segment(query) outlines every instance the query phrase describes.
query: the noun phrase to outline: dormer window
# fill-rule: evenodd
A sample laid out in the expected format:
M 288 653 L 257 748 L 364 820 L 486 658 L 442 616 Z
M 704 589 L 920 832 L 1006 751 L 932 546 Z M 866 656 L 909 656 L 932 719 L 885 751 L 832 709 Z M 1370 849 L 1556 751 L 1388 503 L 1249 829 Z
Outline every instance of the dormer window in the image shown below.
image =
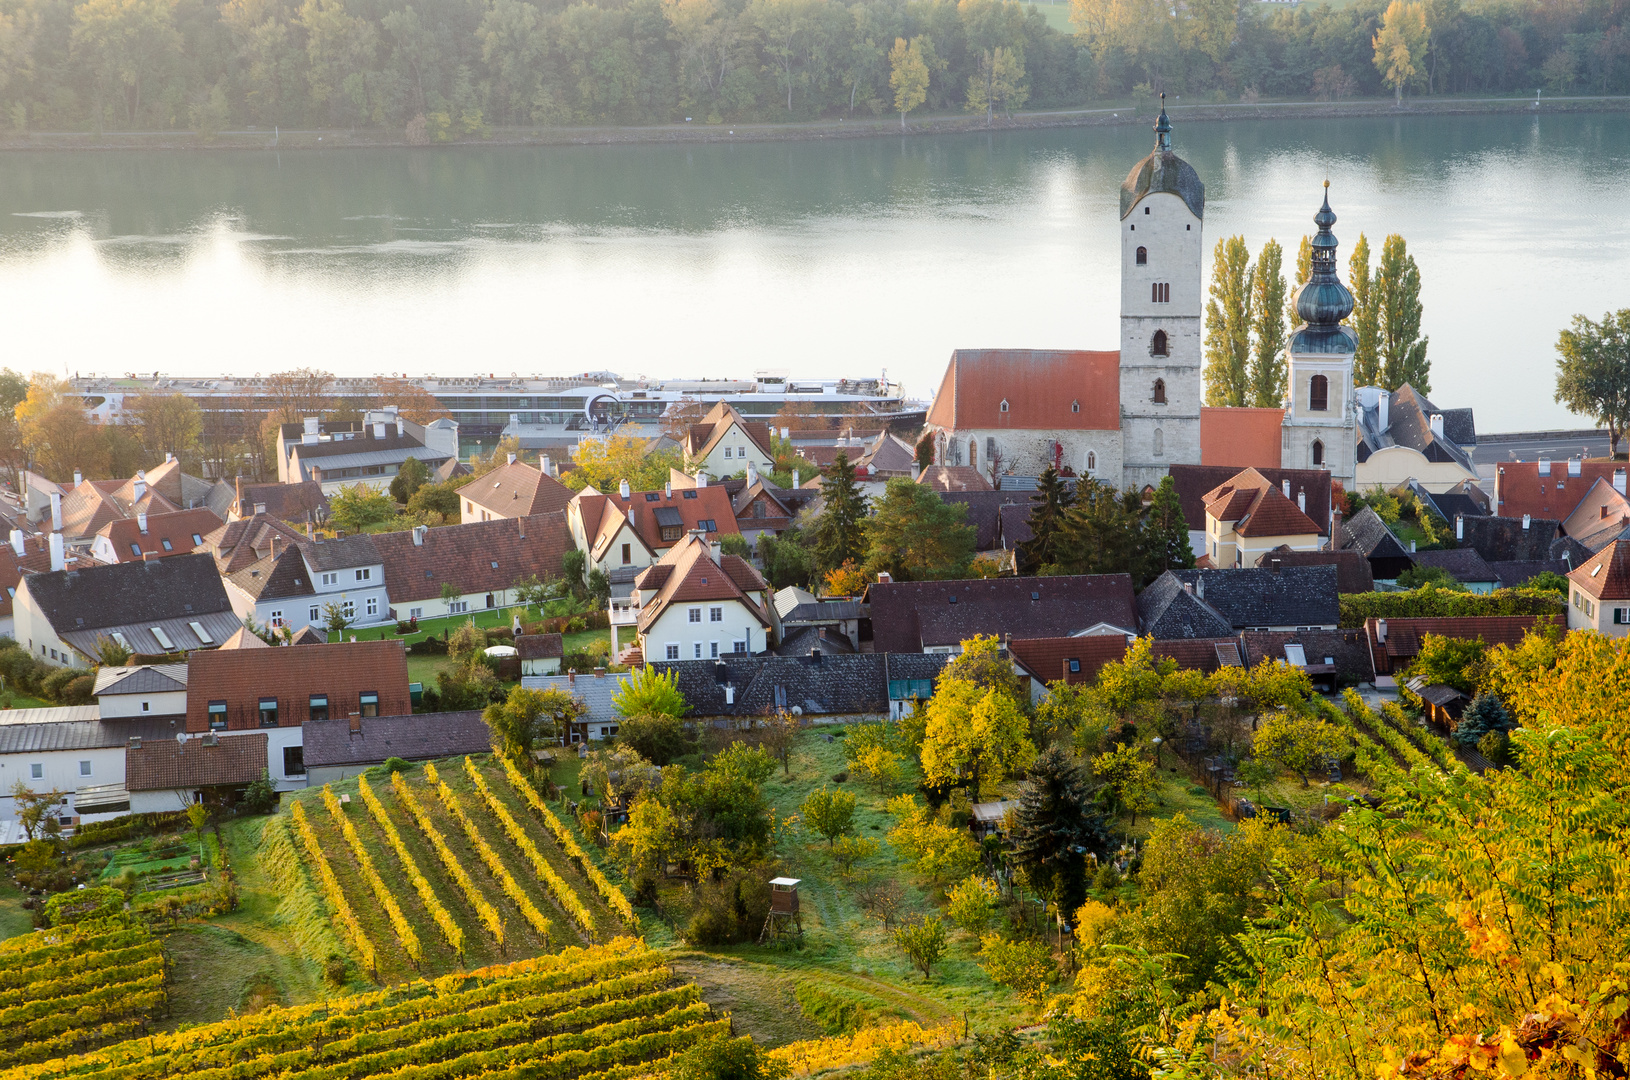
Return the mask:
M 1000 403 L 1000 412 L 1005 414 L 1009 412 L 1009 402 L 1004 398 Z
M 1072 401 L 1071 408 L 1072 413 L 1078 414 L 1080 410 L 1079 401 L 1077 400 Z

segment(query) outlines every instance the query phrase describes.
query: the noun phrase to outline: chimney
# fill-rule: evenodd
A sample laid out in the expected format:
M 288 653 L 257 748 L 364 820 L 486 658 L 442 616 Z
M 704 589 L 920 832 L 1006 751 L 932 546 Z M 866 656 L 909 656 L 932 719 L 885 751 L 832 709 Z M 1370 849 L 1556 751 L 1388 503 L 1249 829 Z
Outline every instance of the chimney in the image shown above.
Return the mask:
M 575 684 L 576 670 L 574 669 L 568 669 L 567 674 L 568 682 L 574 684 Z
M 1444 436 L 1443 423 L 1443 415 L 1440 413 L 1431 413 L 1429 419 L 1430 427 L 1433 435 L 1440 438 Z
M 625 478 L 619 481 L 619 494 L 622 499 L 626 500 L 631 497 L 631 491 L 629 481 Z
M 1305 489 L 1298 489 L 1297 500 L 1298 507 L 1305 515 L 1306 509 L 1306 494 Z
M 361 732 L 362 728 L 360 713 L 353 712 L 349 716 L 349 728 L 351 733 L 355 734 Z
M 1387 640 L 1388 628 L 1386 619 L 1378 619 L 1376 622 L 1376 635 L 1377 641 L 1383 643 Z
M 746 466 L 746 484 L 750 487 L 758 481 L 758 476 L 756 466 L 754 462 L 750 460 Z
M 241 475 L 237 475 L 234 480 L 235 506 L 238 514 L 242 517 L 243 511 L 242 482 Z
M 1412 539 L 1410 542 L 1410 553 L 1412 554 L 1416 553 L 1417 545 L 1417 541 Z M 1526 522 L 1525 525 L 1526 528 Z
M 268 546 L 269 548 L 269 556 L 275 560 L 277 553 L 278 541 L 282 538 L 274 533 L 269 538 Z
M 514 465 L 516 461 L 516 453 L 507 453 L 507 465 Z
M 1626 493 L 1626 470 L 1622 468 L 1618 468 L 1614 470 L 1612 484 L 1614 490 L 1622 495 Z
M 1582 475 L 1582 459 L 1578 459 L 1570 458 L 1568 462 L 1568 475 L 1571 477 L 1577 477 Z
M 877 576 L 877 584 L 885 584 L 892 583 L 892 575 L 886 571 L 881 571 Z
M 792 487 L 795 491 L 801 487 L 801 473 L 799 468 L 795 467 L 792 472 Z
M 267 504 L 262 502 L 258 502 L 253 505 L 253 508 L 255 515 L 262 515 L 267 513 Z
M 1282 493 L 1288 500 L 1291 496 L 1291 483 L 1288 477 L 1282 480 Z
M 914 461 L 911 467 L 911 478 L 914 483 L 920 482 L 921 474 L 921 468 L 920 464 Z
M 428 531 L 428 526 L 420 524 L 414 527 L 412 533 L 414 546 L 423 546 L 425 536 Z
M 403 419 L 398 417 L 395 423 L 397 437 L 405 437 L 405 423 Z
M 162 557 L 162 553 L 155 550 L 150 550 L 143 553 L 142 557 L 142 561 L 155 561 Z
M 818 648 L 812 648 L 811 653 L 812 664 L 818 666 L 821 664 L 822 655 L 821 650 Z
M 664 489 L 665 499 L 671 500 L 673 496 L 673 490 L 671 480 L 664 483 Z
M 724 686 L 725 702 L 728 705 L 734 705 L 734 696 L 735 690 L 733 685 L 727 684 Z
M 387 426 L 385 422 L 379 421 L 373 425 L 374 438 L 378 440 L 384 440 L 387 436 Z
M 1204 578 L 1203 574 L 1198 574 L 1196 583 L 1195 594 L 1199 599 L 1204 599 Z
M 553 475 L 552 463 L 550 455 L 545 454 L 540 457 L 540 470 L 546 475 Z
M 699 472 L 696 476 L 696 488 L 705 488 L 708 484 L 708 475 L 704 472 Z
M 1551 463 L 1549 458 L 1542 456 L 1537 460 L 1537 471 L 1539 476 L 1550 476 Z
M 1279 557 L 1273 557 L 1270 564 L 1272 572 L 1275 574 L 1279 574 L 1281 570 L 1282 559 Z
M 305 417 L 303 421 L 303 428 L 301 440 L 302 445 L 314 445 L 320 441 L 320 423 L 318 417 Z
M 148 516 L 146 512 L 142 511 L 137 514 L 138 529 L 140 534 L 146 535 L 148 531 Z
M 50 562 L 52 571 L 62 571 L 65 567 L 64 541 L 60 532 L 54 532 L 49 537 Z
M 594 676 L 596 679 L 604 677 L 606 673 L 606 667 L 594 667 L 593 672 Z
M 138 470 L 133 482 L 133 501 L 140 501 L 145 495 L 147 487 L 144 470 Z
M 165 452 L 165 463 L 168 464 L 174 462 L 174 456 L 172 452 Z
M 722 556 L 721 545 L 718 540 L 709 541 L 709 554 L 711 558 L 715 563 L 719 562 Z
M 75 467 L 73 474 L 73 486 L 76 488 L 81 485 L 83 479 L 81 470 Z
M 1522 516 L 1522 529 L 1525 531 L 1529 530 L 1531 522 L 1531 515 L 1526 513 Z
M 509 422 L 511 426 L 518 426 L 520 422 L 520 418 L 519 413 L 509 413 Z
M 21 558 L 26 555 L 25 539 L 25 535 L 21 529 L 12 529 L 10 532 L 10 543 L 17 557 Z
M 1192 583 L 1185 582 L 1181 584 L 1184 592 L 1190 595 L 1194 594 L 1194 588 Z
M 1457 541 L 1464 541 L 1464 514 L 1456 514 L 1456 537 Z
M 1389 422 L 1390 391 L 1382 390 L 1378 396 L 1378 428 L 1383 432 L 1388 430 Z
M 780 435 L 783 440 L 789 440 L 790 436 L 790 430 L 787 426 L 780 429 Z
M 142 742 L 141 736 L 133 736 L 128 739 L 127 744 L 129 749 L 140 751 Z
M 62 528 L 62 506 L 61 493 L 54 490 L 51 494 L 51 515 L 53 532 L 59 532 Z

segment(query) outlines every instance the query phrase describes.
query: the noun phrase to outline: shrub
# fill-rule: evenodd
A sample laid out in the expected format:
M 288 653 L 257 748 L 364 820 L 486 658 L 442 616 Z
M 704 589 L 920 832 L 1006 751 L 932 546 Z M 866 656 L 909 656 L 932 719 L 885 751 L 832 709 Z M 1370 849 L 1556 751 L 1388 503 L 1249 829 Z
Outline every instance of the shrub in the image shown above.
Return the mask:
M 472 617 L 452 632 L 447 639 L 447 654 L 461 663 L 478 654 L 487 647 L 488 641 L 486 632 L 476 625 Z
M 655 714 L 631 716 L 620 722 L 618 741 L 635 750 L 642 757 L 659 766 L 667 765 L 689 749 L 682 722 L 677 717 Z
M 1057 969 L 1050 951 L 1044 943 L 1038 941 L 1008 942 L 996 934 L 986 934 L 982 940 L 980 955 L 981 967 L 994 984 L 1009 987 L 1030 1004 L 1039 1004 L 1045 998 L 1050 984 L 1057 977 Z
M 944 925 L 937 916 L 930 916 L 918 922 L 902 926 L 895 931 L 896 943 L 916 967 L 921 970 L 926 980 L 931 974 L 931 967 L 945 955 L 948 943 Z
M 409 645 L 407 650 L 410 655 L 448 655 L 448 639 L 431 636 Z
M 988 926 L 1000 894 L 994 883 L 984 878 L 968 878 L 956 885 L 950 892 L 947 913 L 953 923 L 963 930 L 976 936 L 982 934 Z
M 251 813 L 258 814 L 268 813 L 277 805 L 278 797 L 274 786 L 270 780 L 268 771 L 263 769 L 261 776 L 247 785 L 240 804 Z
M 748 1037 L 704 1040 L 677 1057 L 667 1074 L 672 1080 L 780 1080 L 790 1074 L 790 1067 L 771 1058 Z
M 41 680 L 39 688 L 41 695 L 48 701 L 61 703 L 67 685 L 83 675 L 79 670 L 68 667 L 61 667 L 53 670 Z
M 751 866 L 736 869 L 717 881 L 700 881 L 689 890 L 690 917 L 682 934 L 688 944 L 703 947 L 719 947 L 757 939 L 768 916 L 770 901 L 769 879 L 775 875 L 767 867 Z
M 1344 628 L 1361 627 L 1367 618 L 1398 618 L 1537 615 L 1562 615 L 1565 609 L 1563 598 L 1554 592 L 1528 589 L 1500 589 L 1488 594 L 1477 594 L 1445 590 L 1429 584 L 1408 592 L 1339 594 L 1340 626 Z
M 387 773 L 409 772 L 412 767 L 411 763 L 404 759 L 396 756 L 390 756 L 383 762 L 383 766 Z

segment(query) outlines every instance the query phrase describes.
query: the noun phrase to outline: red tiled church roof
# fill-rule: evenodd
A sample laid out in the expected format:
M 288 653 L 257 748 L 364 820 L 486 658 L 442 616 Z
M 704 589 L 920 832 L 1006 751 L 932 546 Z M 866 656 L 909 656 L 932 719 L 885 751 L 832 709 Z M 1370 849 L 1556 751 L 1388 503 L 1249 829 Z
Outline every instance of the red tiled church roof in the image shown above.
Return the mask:
M 1120 430 L 1119 351 L 964 349 L 954 351 L 927 418 L 928 425 L 950 430 L 987 429 L 1038 430 Z

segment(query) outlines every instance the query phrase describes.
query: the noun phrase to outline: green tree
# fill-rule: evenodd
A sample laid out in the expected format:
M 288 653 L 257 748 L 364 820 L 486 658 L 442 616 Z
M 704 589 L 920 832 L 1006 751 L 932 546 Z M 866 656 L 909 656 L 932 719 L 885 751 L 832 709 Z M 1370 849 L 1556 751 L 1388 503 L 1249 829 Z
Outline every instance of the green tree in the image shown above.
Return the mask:
M 480 656 L 488 646 L 489 640 L 484 629 L 476 624 L 472 617 L 467 619 L 448 636 L 448 655 L 456 664 L 465 664 Z
M 1095 859 L 1107 856 L 1113 849 L 1098 803 L 1095 785 L 1076 757 L 1056 745 L 1039 755 L 1028 770 L 1008 834 L 1011 862 L 1030 886 L 1066 911 L 1072 911 L 1084 900 Z
M 906 128 L 906 115 L 926 100 L 930 79 L 930 73 L 923 54 L 922 37 L 912 38 L 909 45 L 905 38 L 897 38 L 889 54 L 890 72 L 890 86 L 894 92 L 894 105 L 901 117 L 901 127 Z
M 821 489 L 821 512 L 809 528 L 816 565 L 823 575 L 851 561 L 865 558 L 865 522 L 867 514 L 867 500 L 857 486 L 855 470 L 845 451 L 839 450 L 824 477 Z
M 979 955 L 981 968 L 995 985 L 1009 987 L 1022 999 L 1033 1005 L 1040 1005 L 1048 994 L 1050 985 L 1057 978 L 1058 972 L 1051 950 L 1046 943 L 1035 940 L 1008 941 L 995 932 L 983 936 Z
M 1361 233 L 1349 257 L 1349 282 L 1354 304 L 1349 322 L 1356 339 L 1353 374 L 1354 386 L 1377 386 L 1380 378 L 1379 337 L 1380 313 L 1376 303 L 1373 274 L 1370 268 L 1370 250 L 1366 236 Z
M 911 581 L 964 578 L 974 553 L 976 534 L 972 526 L 965 524 L 966 508 L 960 504 L 946 504 L 932 487 L 903 478 L 890 479 L 867 529 L 869 571 L 889 571 L 896 580 Z
M 992 123 L 994 112 L 999 106 L 1009 116 L 1013 109 L 1021 108 L 1030 93 L 1025 83 L 1025 67 L 1022 49 L 999 47 L 981 52 L 978 70 L 969 79 L 965 109 L 970 112 L 985 112 L 987 127 Z
M 125 665 L 133 654 L 132 650 L 108 636 L 99 634 L 96 641 L 96 652 L 99 665 L 105 667 L 121 667 Z
M 1140 534 L 1140 523 L 1144 510 L 1140 497 L 1134 492 L 1120 493 L 1111 484 L 1089 477 L 1081 477 L 1077 483 L 1073 503 L 1067 511 L 1058 561 L 1043 572 L 1073 574 L 1135 573 Z
M 373 526 L 390 521 L 397 516 L 396 503 L 389 494 L 362 483 L 358 483 L 344 488 L 330 496 L 330 522 L 338 529 L 351 533 L 362 532 Z
M 1256 755 L 1300 775 L 1303 787 L 1309 786 L 1309 776 L 1314 771 L 1323 769 L 1327 760 L 1340 758 L 1350 750 L 1350 741 L 1341 729 L 1317 717 L 1294 711 L 1282 711 L 1262 720 L 1253 736 L 1252 747 Z
M 1287 326 L 1293 328 L 1302 324 L 1302 320 L 1296 306 L 1297 292 L 1311 277 L 1311 262 L 1312 256 L 1311 237 L 1304 234 L 1299 245 L 1295 278 L 1291 285 L 1285 304 Z
M 56 789 L 40 792 L 33 791 L 24 780 L 18 779 L 10 791 L 18 824 L 23 828 L 26 840 L 33 842 L 36 838 L 55 837 L 60 834 L 61 827 L 57 810 L 63 803 L 64 793 Z
M 1130 819 L 1129 824 L 1135 824 L 1137 815 L 1150 806 L 1157 778 L 1151 763 L 1143 757 L 1138 747 L 1132 744 L 1124 744 L 1094 758 L 1092 765 L 1095 776 L 1101 781 L 1100 799 L 1112 813 L 1127 813 Z
M 492 734 L 495 749 L 508 756 L 525 761 L 530 760 L 533 750 L 541 742 L 554 743 L 570 730 L 570 725 L 587 713 L 587 707 L 576 697 L 562 689 L 534 690 L 516 686 L 511 688 L 505 701 L 487 706 L 482 715 Z
M 125 128 L 133 129 L 142 115 L 143 88 L 163 74 L 166 68 L 179 59 L 182 39 L 175 26 L 174 4 L 161 0 L 86 0 L 73 9 L 70 57 L 89 70 L 94 97 L 94 121 L 99 131 L 107 109 L 117 99 L 123 106 Z
M 829 790 L 824 786 L 818 790 L 810 793 L 800 807 L 803 822 L 819 835 L 828 840 L 829 847 L 833 845 L 838 837 L 854 832 L 854 815 L 857 801 L 854 795 L 841 790 Z
M 1407 678 L 1424 677 L 1427 685 L 1447 685 L 1468 695 L 1474 694 L 1488 647 L 1482 639 L 1470 639 L 1427 633 L 1423 638 L 1416 656 L 1407 670 Z
M 1582 315 L 1573 317 L 1571 329 L 1561 330 L 1557 345 L 1557 369 L 1555 401 L 1607 428 L 1613 453 L 1630 424 L 1630 308 L 1604 314 L 1600 322 L 1594 322 Z
M 460 499 L 457 493 L 457 484 L 452 482 L 444 483 L 427 483 L 418 486 L 407 501 L 407 510 L 422 519 L 428 518 L 431 514 L 439 515 L 436 520 L 443 524 L 457 524 L 460 520 Z
M 674 1080 L 781 1080 L 790 1075 L 790 1066 L 773 1059 L 749 1037 L 704 1039 L 675 1058 L 666 1075 Z
M 1248 404 L 1258 407 L 1279 407 L 1287 398 L 1287 370 L 1284 353 L 1286 342 L 1284 315 L 1287 289 L 1282 269 L 1283 251 L 1275 239 L 1266 242 L 1252 271 L 1250 308 L 1254 314 L 1252 328 L 1254 336 L 1250 375 L 1250 397 Z
M 1517 726 L 1497 694 L 1476 694 L 1466 708 L 1454 732 L 1455 741 L 1462 745 L 1477 746 L 1485 736 L 1491 733 L 1507 733 Z
M 1196 562 L 1189 536 L 1189 525 L 1184 514 L 1172 479 L 1169 475 L 1162 477 L 1144 514 L 1138 540 L 1137 576 L 1140 586 L 1152 581 L 1167 570 L 1192 569 Z
M 1427 354 L 1428 339 L 1420 336 L 1423 307 L 1420 299 L 1421 277 L 1414 259 L 1408 255 L 1404 239 L 1395 233 L 1386 238 L 1373 286 L 1378 314 L 1378 354 L 1380 366 L 1380 385 L 1391 391 L 1407 384 L 1422 394 L 1430 394 L 1430 369 Z
M 998 780 L 1009 772 L 1025 768 L 1034 759 L 1035 750 L 1028 737 L 1029 723 L 1011 696 L 995 688 L 985 688 L 963 679 L 942 680 L 928 706 L 928 720 L 920 755 L 926 782 L 943 787 L 966 780 L 971 800 L 978 801 L 985 780 Z
M 1251 397 L 1249 367 L 1252 315 L 1251 268 L 1248 249 L 1242 235 L 1219 240 L 1214 253 L 1213 272 L 1206 312 L 1205 365 L 1205 403 L 1212 406 L 1244 406 Z
M 1074 494 L 1068 483 L 1048 463 L 1038 479 L 1036 493 L 1031 496 L 1031 509 L 1027 521 L 1032 533 L 1031 539 L 1021 543 L 1019 552 L 1024 570 L 1031 572 L 1040 567 L 1056 564 L 1059 560 L 1066 513 L 1074 501 Z
M 938 916 L 929 916 L 917 922 L 904 925 L 896 930 L 895 937 L 898 946 L 916 968 L 923 973 L 925 980 L 931 976 L 931 968 L 943 958 L 948 948 L 948 937 L 943 923 Z
M 985 877 L 970 877 L 954 886 L 948 895 L 947 915 L 955 925 L 966 932 L 978 936 L 988 927 L 995 913 L 1000 896 L 1000 891 L 994 882 Z
M 415 457 L 410 457 L 402 463 L 396 476 L 392 478 L 389 488 L 390 496 L 399 503 L 408 504 L 423 485 L 429 481 L 430 471 L 423 461 Z
M 635 671 L 625 678 L 612 695 L 613 704 L 621 715 L 628 717 L 659 715 L 681 718 L 691 709 L 677 686 L 677 674 L 673 671 L 659 672 L 650 665 Z
M 342 635 L 355 621 L 354 614 L 348 613 L 343 606 L 335 602 L 328 602 L 323 605 L 322 611 L 324 628 L 331 634 L 337 633 Z
M 624 718 L 620 724 L 617 738 L 619 742 L 632 748 L 642 756 L 658 766 L 666 765 L 686 752 L 689 746 L 685 736 L 684 724 L 678 717 L 661 714 L 644 714 Z

